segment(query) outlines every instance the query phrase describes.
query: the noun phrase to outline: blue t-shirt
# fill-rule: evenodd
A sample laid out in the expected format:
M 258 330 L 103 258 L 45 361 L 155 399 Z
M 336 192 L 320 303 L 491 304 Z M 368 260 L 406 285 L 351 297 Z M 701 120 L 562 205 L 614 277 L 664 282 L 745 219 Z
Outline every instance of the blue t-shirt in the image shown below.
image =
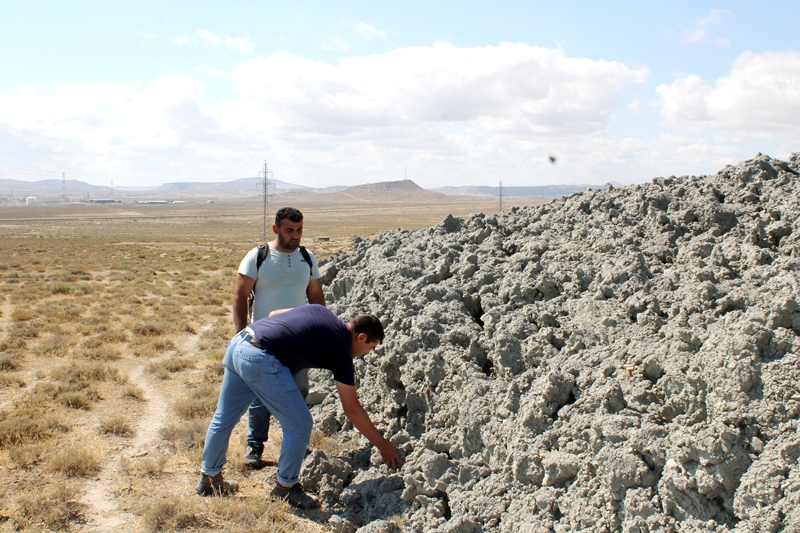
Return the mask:
M 316 304 L 298 307 L 276 315 L 258 320 L 249 325 L 259 343 L 269 353 L 273 355 L 294 374 L 305 368 L 320 368 L 330 370 L 333 374 L 334 380 L 347 385 L 355 386 L 353 359 L 351 355 L 351 333 L 347 324 L 324 306 Z

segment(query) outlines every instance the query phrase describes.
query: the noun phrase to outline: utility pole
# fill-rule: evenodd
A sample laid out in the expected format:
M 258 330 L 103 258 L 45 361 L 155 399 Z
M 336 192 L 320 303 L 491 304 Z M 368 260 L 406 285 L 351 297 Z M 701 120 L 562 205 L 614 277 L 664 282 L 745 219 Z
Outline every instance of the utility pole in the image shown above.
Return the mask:
M 62 171 L 62 200 L 64 201 L 68 201 L 66 193 L 65 172 L 66 171 Z
M 503 207 L 503 191 L 502 180 L 500 180 L 499 183 L 498 193 L 499 201 L 499 211 L 502 211 Z
M 264 177 L 263 186 L 263 239 L 266 243 L 269 237 L 268 232 L 268 221 L 269 209 L 268 205 L 269 187 L 269 178 L 271 171 L 269 171 L 267 162 L 265 159 L 263 173 Z

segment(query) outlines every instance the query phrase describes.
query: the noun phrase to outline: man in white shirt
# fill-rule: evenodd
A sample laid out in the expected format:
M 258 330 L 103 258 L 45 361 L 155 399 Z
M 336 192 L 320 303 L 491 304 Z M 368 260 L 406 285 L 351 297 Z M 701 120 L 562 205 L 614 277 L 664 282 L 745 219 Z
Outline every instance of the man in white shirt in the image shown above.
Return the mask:
M 295 208 L 285 207 L 277 211 L 272 229 L 276 236 L 274 240 L 268 243 L 262 263 L 258 267 L 259 247 L 254 248 L 246 254 L 239 266 L 234 293 L 232 311 L 236 332 L 243 330 L 250 321 L 248 315 L 248 300 L 252 290 L 254 296 L 252 311 L 252 322 L 267 317 L 271 311 L 298 307 L 308 303 L 325 305 L 325 299 L 320 279 L 319 269 L 313 254 L 300 245 L 303 231 L 303 214 Z M 247 447 L 244 460 L 248 466 L 260 467 L 264 445 L 268 437 L 271 415 L 268 409 L 256 398 L 248 410 L 248 424 Z M 308 369 L 303 369 L 294 375 L 295 383 L 305 399 L 309 391 Z

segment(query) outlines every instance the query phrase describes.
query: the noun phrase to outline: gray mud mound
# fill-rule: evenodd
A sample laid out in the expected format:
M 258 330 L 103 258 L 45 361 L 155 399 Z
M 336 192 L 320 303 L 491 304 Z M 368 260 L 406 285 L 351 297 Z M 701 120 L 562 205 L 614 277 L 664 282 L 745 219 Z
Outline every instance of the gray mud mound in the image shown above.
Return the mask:
M 351 441 L 359 451 L 333 458 L 316 451 L 305 463 L 306 484 L 322 496 L 334 531 L 547 532 L 800 531 L 800 336 L 800 152 L 783 162 L 761 155 L 711 176 L 656 179 L 647 185 L 588 191 L 542 205 L 511 209 L 495 216 L 449 217 L 436 227 L 410 232 L 398 230 L 357 242 L 352 252 L 334 254 L 322 268 L 330 307 L 345 318 L 366 312 L 381 316 L 388 331 L 384 344 L 358 364 L 360 398 L 376 422 L 407 455 L 402 470 L 391 473 L 346 420 L 334 393 L 312 411 L 319 428 Z

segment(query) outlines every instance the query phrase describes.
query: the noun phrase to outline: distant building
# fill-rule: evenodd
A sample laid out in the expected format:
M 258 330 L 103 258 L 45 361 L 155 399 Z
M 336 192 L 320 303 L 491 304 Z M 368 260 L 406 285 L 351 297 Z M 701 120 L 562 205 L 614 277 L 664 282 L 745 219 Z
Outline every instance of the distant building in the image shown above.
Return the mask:
M 90 203 L 103 204 L 107 204 L 122 203 L 121 200 L 109 199 L 87 199 L 86 201 Z
M 33 205 L 37 204 L 37 198 L 33 196 L 30 196 L 25 198 L 26 205 Z

